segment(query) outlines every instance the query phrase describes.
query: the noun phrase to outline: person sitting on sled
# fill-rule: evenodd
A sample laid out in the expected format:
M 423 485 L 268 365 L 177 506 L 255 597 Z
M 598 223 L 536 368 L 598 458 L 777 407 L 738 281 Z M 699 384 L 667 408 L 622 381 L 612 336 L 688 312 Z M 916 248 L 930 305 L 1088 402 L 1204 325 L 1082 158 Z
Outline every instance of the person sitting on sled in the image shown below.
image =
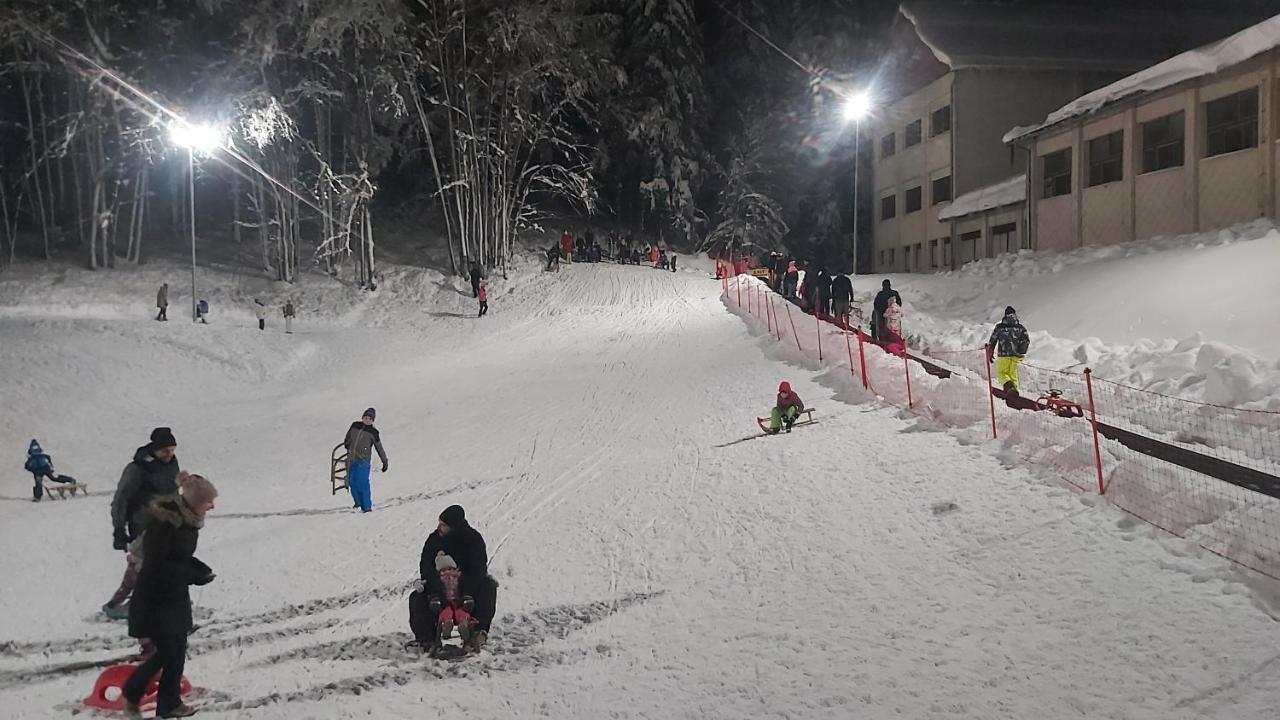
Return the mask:
M 471 624 L 470 612 L 475 604 L 460 594 L 459 587 L 461 572 L 452 558 L 443 551 L 438 551 L 435 560 L 435 568 L 441 584 L 442 592 L 440 597 L 441 607 L 437 622 L 442 637 L 448 636 L 453 628 L 457 627 L 464 643 L 468 643 Z
M 1013 395 L 1018 395 L 1020 388 L 1018 374 L 1018 368 L 1029 349 L 1029 337 L 1027 331 L 1018 318 L 1013 307 L 1007 306 L 1003 318 L 995 327 L 986 347 L 987 359 L 990 363 L 994 352 L 996 367 L 997 385 Z
M 425 542 L 420 561 L 421 587 L 409 595 L 409 617 L 411 630 L 419 647 L 434 655 L 441 650 L 441 632 L 440 621 L 448 591 L 446 578 L 452 576 L 458 579 L 456 592 L 470 622 L 465 648 L 474 654 L 484 647 L 496 609 L 498 583 L 488 573 L 486 544 L 480 533 L 469 524 L 461 506 L 453 504 L 440 513 L 438 526 Z M 442 552 L 448 557 L 458 575 L 442 576 L 438 570 L 437 559 Z M 458 619 L 455 607 L 453 618 L 455 624 Z
M 784 381 L 779 384 L 776 404 L 771 413 L 769 432 L 775 435 L 784 427 L 789 433 L 800 413 L 804 409 L 804 405 L 800 398 L 792 389 L 789 382 Z
M 33 501 L 39 502 L 43 496 L 43 485 L 42 480 L 46 478 L 52 482 L 65 483 L 73 483 L 74 479 L 56 474 L 54 471 L 51 457 L 45 453 L 36 439 L 32 439 L 29 445 L 27 459 L 23 469 L 32 474 L 34 479 L 33 494 Z

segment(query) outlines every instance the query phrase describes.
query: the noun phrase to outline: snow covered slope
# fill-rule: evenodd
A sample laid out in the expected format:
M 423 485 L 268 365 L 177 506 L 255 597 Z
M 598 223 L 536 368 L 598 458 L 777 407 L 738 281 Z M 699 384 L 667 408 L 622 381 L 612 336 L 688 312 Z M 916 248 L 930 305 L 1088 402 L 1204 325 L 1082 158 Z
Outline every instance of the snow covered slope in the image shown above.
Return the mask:
M 933 275 L 911 274 L 855 278 L 855 291 L 867 302 L 887 276 L 901 292 L 905 303 L 904 327 L 913 346 L 923 351 L 974 348 L 984 344 L 1006 305 L 1013 305 L 1032 334 L 1031 362 L 1054 368 L 1092 366 L 1099 376 L 1178 396 L 1227 405 L 1280 409 L 1280 258 L 1280 230 L 1261 222 L 1214 232 L 1079 250 L 1064 254 L 1021 252 L 969 264 L 957 271 Z
M 723 308 L 719 283 L 698 274 L 606 265 L 574 265 L 557 274 L 525 272 L 491 287 L 491 315 L 477 321 L 469 293 L 433 274 L 403 270 L 373 295 L 351 294 L 345 311 L 303 316 L 293 337 L 227 313 L 208 326 L 151 322 L 147 300 L 154 279 L 122 279 L 118 293 L 90 292 L 76 272 L 0 282 L 0 402 L 9 412 L 0 447 L 9 448 L 0 511 L 0 706 L 13 718 L 62 718 L 74 713 L 97 671 L 70 665 L 128 654 L 124 628 L 93 618 L 123 570 L 122 555 L 110 549 L 109 491 L 130 454 L 155 424 L 173 426 L 183 467 L 209 475 L 223 492 L 202 534 L 199 555 L 219 573 L 216 582 L 193 593 L 203 619 L 191 642 L 188 677 L 216 693 L 202 716 L 213 718 L 463 717 L 646 718 L 906 717 L 915 718 L 1267 718 L 1280 699 L 1280 682 L 1268 671 L 1280 633 L 1241 579 L 1219 561 L 1199 559 L 1112 512 L 1001 464 L 983 450 L 922 429 L 849 388 L 844 375 L 808 370 Z M 417 571 L 418 553 L 441 508 L 460 502 L 487 537 L 502 595 L 489 653 L 468 663 L 443 666 L 405 656 L 407 587 Z M 353 515 L 348 497 L 329 495 L 327 456 L 349 422 L 368 405 L 377 407 L 391 472 L 373 475 L 374 513 Z M 40 438 L 60 469 L 90 483 L 93 495 L 75 501 L 30 503 L 20 453 L 31 436 Z M 748 439 L 783 378 L 818 412 L 822 422 L 781 437 Z M 94 316 L 58 311 L 64 296 L 94 297 Z M 298 292 L 340 295 L 344 290 L 308 280 Z

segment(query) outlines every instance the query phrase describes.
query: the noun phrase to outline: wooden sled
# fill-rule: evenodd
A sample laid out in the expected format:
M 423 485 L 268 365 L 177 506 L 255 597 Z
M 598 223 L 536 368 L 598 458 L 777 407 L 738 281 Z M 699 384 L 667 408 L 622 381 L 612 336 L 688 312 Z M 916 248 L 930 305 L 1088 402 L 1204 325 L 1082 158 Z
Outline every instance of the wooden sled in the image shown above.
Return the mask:
M 66 476 L 59 476 L 64 477 L 72 481 L 63 483 L 54 482 L 46 480 L 42 480 L 45 495 L 50 499 L 66 499 L 68 495 L 73 497 L 78 493 L 83 495 L 87 495 L 87 485 L 74 480 Z
M 814 424 L 818 421 L 813 416 L 815 408 L 806 408 L 798 413 L 797 420 L 792 425 L 792 427 Z M 757 417 L 757 422 L 762 431 L 766 433 L 770 433 L 769 424 L 770 418 Z M 784 428 L 781 432 L 785 432 L 785 423 Z
M 340 444 L 335 447 L 331 453 L 331 480 L 332 494 L 336 495 L 337 492 L 348 488 L 348 468 L 347 464 L 348 454 L 344 444 Z

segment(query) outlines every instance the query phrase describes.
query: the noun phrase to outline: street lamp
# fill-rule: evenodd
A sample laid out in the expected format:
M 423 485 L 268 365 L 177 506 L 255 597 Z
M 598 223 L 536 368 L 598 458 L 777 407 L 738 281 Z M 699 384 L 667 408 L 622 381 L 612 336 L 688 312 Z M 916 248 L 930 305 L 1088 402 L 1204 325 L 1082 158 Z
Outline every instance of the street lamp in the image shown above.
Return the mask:
M 223 145 L 224 141 L 221 131 L 212 125 L 194 124 L 183 122 L 176 122 L 168 128 L 171 141 L 187 150 L 189 177 L 189 195 L 191 254 L 191 288 L 192 316 L 193 322 L 198 319 L 196 289 L 196 248 L 194 170 L 194 153 L 199 152 L 206 155 L 210 154 Z
M 854 168 L 853 191 L 853 207 L 852 211 L 854 270 L 856 275 L 859 260 L 858 249 L 858 171 L 859 161 L 858 148 L 861 122 L 871 111 L 873 107 L 873 100 L 867 91 L 858 91 L 846 98 L 843 108 L 843 112 L 846 122 L 851 121 L 855 124 L 854 135 Z

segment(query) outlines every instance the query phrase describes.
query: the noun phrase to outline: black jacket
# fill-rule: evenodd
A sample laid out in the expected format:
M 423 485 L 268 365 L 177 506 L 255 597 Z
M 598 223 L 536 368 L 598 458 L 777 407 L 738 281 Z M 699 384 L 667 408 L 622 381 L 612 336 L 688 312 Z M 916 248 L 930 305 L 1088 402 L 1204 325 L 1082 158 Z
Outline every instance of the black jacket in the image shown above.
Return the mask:
M 892 289 L 882 289 L 875 297 L 873 305 L 873 309 L 876 314 L 883 315 L 887 308 L 891 299 L 896 299 L 899 305 L 903 305 L 901 297 L 897 291 Z
M 815 290 L 820 297 L 830 297 L 832 278 L 825 272 L 819 272 L 816 277 L 815 282 Z
M 137 449 L 132 460 L 122 473 L 111 507 L 113 527 L 116 532 L 127 531 L 127 537 L 131 540 L 141 535 L 149 522 L 148 506 L 157 497 L 171 495 L 177 493 L 177 477 L 179 473 L 179 463 L 176 457 L 168 463 L 159 462 L 152 457 L 150 445 Z
M 1025 328 L 1020 322 L 1016 314 L 1007 314 L 995 327 L 988 343 L 988 347 L 995 347 L 997 356 L 1004 357 L 1018 357 L 1025 356 L 1029 349 L 1029 337 Z
M 851 301 L 853 293 L 851 281 L 848 276 L 841 274 L 832 279 L 831 286 L 830 296 L 832 300 L 841 301 Z
M 209 583 L 213 575 L 209 567 L 194 557 L 198 541 L 199 528 L 190 509 L 182 506 L 185 501 L 176 495 L 155 500 L 145 509 L 150 518 L 143 541 L 143 563 L 129 606 L 128 623 L 130 636 L 137 638 L 187 635 L 193 627 L 189 585 Z
M 485 542 L 479 531 L 466 524 L 451 528 L 447 535 L 441 536 L 438 530 L 431 533 L 424 545 L 420 561 L 420 572 L 427 595 L 443 595 L 443 588 L 435 569 L 435 560 L 437 553 L 443 551 L 453 559 L 462 574 L 458 589 L 461 594 L 474 596 L 487 574 L 488 556 Z
M 483 272 L 478 265 L 473 265 L 470 271 L 470 280 L 473 287 L 478 285 L 483 276 Z

